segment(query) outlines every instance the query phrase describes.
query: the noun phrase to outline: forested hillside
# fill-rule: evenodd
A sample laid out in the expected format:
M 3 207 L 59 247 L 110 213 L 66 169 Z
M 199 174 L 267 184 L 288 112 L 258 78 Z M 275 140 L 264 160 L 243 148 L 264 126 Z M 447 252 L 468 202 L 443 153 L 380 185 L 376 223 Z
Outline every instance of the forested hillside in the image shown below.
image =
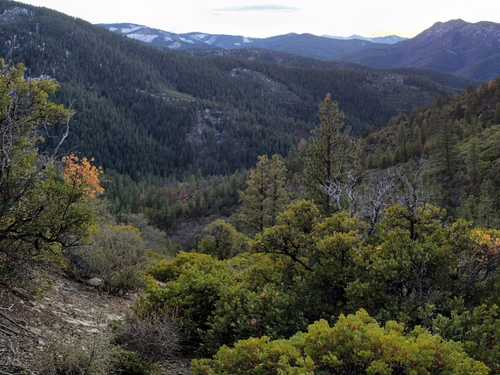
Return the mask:
M 447 167 L 455 167 L 451 155 L 469 145 L 478 185 L 489 184 L 495 188 L 498 160 L 498 137 L 491 136 L 498 126 L 498 81 L 424 111 L 437 126 L 421 137 L 423 149 L 405 144 L 401 131 L 409 129 L 410 117 L 364 140 L 354 136 L 339 105 L 328 95 L 320 105 L 320 124 L 296 152 L 287 157 L 262 155 L 247 175 L 207 180 L 208 188 L 195 179 L 176 190 L 175 186 L 156 190 L 121 179 L 121 184 L 142 200 L 132 209 L 111 201 L 117 192 L 105 195 L 105 173 L 89 159 L 43 147 L 49 128 L 66 129 L 73 112 L 51 101 L 59 86 L 55 81 L 29 78 L 23 66 L 0 65 L 0 197 L 0 334 L 0 372 L 73 375 L 136 374 L 142 375 L 185 374 L 175 363 L 193 359 L 191 369 L 194 375 L 362 374 L 425 373 L 440 375 L 492 375 L 500 371 L 500 233 L 498 229 L 498 193 L 480 201 L 478 215 L 465 220 L 460 211 L 446 210 L 455 187 L 467 180 Z M 180 208 L 195 211 L 209 208 L 225 216 L 208 224 L 188 252 L 181 252 L 161 231 L 149 225 L 147 218 L 176 202 L 176 196 L 188 202 Z M 467 134 L 488 137 L 477 145 L 477 155 Z M 398 156 L 389 160 L 384 153 L 395 146 Z M 368 146 L 380 153 L 367 161 Z M 451 144 L 455 131 L 463 130 L 457 144 Z M 458 184 L 443 184 L 452 172 Z M 401 130 L 393 146 L 388 141 L 397 129 Z M 445 195 L 432 195 L 435 186 Z M 157 199 L 168 193 L 170 202 Z
M 9 61 L 25 63 L 31 77 L 43 76 L 55 78 L 63 85 L 57 99 L 76 111 L 65 149 L 94 157 L 101 166 L 136 177 L 140 175 L 185 175 L 197 171 L 207 174 L 226 173 L 251 165 L 259 153 L 286 153 L 301 138 L 307 136 L 317 121 L 317 103 L 329 91 L 341 104 L 348 116 L 350 126 L 359 132 L 384 125 L 394 114 L 430 104 L 437 96 L 454 93 L 457 87 L 462 88 L 467 84 L 425 72 L 407 71 L 382 72 L 347 66 L 328 65 L 320 68 L 244 60 L 230 57 L 196 56 L 162 52 L 135 41 L 120 37 L 83 21 L 46 9 L 32 7 L 5 0 L 0 2 L 0 51 Z
M 489 226 L 498 226 L 500 222 L 500 200 L 498 192 L 500 188 L 500 96 L 500 80 L 496 79 L 476 89 L 468 90 L 464 95 L 451 99 L 441 100 L 434 106 L 419 111 L 409 116 L 403 115 L 393 120 L 391 125 L 384 129 L 369 135 L 366 139 L 366 161 L 369 168 L 385 168 L 406 163 L 412 160 L 426 160 L 423 172 L 428 192 L 440 206 L 445 207 L 454 215 L 464 217 Z

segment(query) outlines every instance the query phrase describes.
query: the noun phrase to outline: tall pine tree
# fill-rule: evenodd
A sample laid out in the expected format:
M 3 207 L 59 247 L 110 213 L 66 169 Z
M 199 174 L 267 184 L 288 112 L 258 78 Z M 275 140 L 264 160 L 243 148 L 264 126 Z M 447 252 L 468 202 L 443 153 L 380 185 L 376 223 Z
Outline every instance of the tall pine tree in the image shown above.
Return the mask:
M 250 171 L 247 181 L 247 187 L 241 194 L 242 207 L 240 211 L 240 222 L 246 231 L 253 233 L 261 232 L 264 228 L 274 226 L 277 216 L 290 201 L 286 180 L 287 174 L 287 170 L 284 159 L 276 154 L 270 159 L 267 155 L 259 156 L 259 158 L 256 168 Z
M 316 130 L 304 151 L 304 177 L 309 196 L 322 207 L 323 211 L 329 213 L 338 209 L 338 204 L 327 191 L 326 187 L 334 184 L 338 186 L 349 186 L 359 171 L 359 148 L 357 143 L 345 133 L 345 116 L 336 102 L 332 100 L 331 96 L 327 95 L 320 108 L 320 127 Z

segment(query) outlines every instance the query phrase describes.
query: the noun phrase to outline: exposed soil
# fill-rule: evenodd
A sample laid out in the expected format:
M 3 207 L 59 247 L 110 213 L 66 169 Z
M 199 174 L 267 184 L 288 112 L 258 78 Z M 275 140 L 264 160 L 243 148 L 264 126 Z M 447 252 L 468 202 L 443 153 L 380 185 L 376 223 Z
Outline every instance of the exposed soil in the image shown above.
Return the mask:
M 4 286 L 0 286 L 0 374 L 36 374 L 39 367 L 40 358 L 49 350 L 51 343 L 66 344 L 82 342 L 90 342 L 97 336 L 101 340 L 108 340 L 111 334 L 111 322 L 123 320 L 134 301 L 134 296 L 118 297 L 103 293 L 92 287 L 58 276 L 50 276 L 48 280 L 51 287 L 39 298 L 32 297 L 32 294 L 20 289 L 10 289 Z M 189 374 L 189 361 L 179 360 L 165 364 L 165 374 Z

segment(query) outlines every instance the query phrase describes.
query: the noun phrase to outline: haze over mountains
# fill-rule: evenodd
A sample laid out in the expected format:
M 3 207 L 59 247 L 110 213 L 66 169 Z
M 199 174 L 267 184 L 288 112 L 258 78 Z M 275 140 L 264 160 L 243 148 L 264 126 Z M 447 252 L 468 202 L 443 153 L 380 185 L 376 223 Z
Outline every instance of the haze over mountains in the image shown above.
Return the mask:
M 414 68 L 434 70 L 480 81 L 492 79 L 500 74 L 500 24 L 490 22 L 468 23 L 462 20 L 453 20 L 445 23 L 440 22 L 411 39 L 405 40 L 397 36 L 392 36 L 377 38 L 369 38 L 358 36 L 346 37 L 317 36 L 310 34 L 289 34 L 261 39 L 227 35 L 215 35 L 199 33 L 176 34 L 133 24 L 106 24 L 100 26 L 120 34 L 162 48 L 178 50 L 209 49 L 223 49 L 227 50 L 255 48 L 288 53 L 316 59 L 353 62 L 376 68 Z

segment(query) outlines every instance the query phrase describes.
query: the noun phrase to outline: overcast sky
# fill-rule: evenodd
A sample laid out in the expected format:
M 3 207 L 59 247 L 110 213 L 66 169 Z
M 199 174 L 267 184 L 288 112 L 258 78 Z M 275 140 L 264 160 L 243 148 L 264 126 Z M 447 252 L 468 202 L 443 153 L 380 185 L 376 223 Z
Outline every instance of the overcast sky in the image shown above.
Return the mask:
M 293 32 L 347 36 L 353 34 L 361 34 L 367 36 L 376 36 L 394 34 L 411 37 L 438 21 L 460 18 L 470 22 L 475 22 L 483 20 L 500 22 L 500 0 L 310 0 L 291 0 L 287 1 L 273 0 L 24 0 L 25 3 L 52 8 L 70 15 L 79 17 L 94 23 L 128 22 L 141 24 L 173 32 L 184 32 L 197 31 L 211 33 L 221 33 L 251 36 L 268 36 Z

